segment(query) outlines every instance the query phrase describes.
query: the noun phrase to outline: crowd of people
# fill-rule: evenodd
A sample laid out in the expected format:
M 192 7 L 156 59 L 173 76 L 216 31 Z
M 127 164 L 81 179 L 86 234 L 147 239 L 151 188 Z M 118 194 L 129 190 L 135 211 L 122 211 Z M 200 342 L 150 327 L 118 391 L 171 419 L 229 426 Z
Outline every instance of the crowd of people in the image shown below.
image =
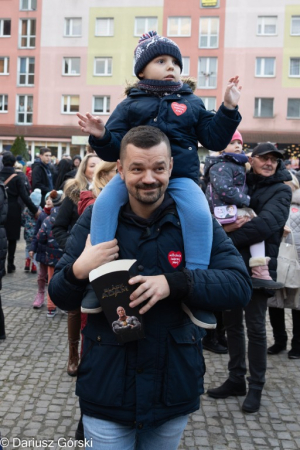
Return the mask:
M 229 353 L 228 378 L 220 387 L 210 387 L 206 393 L 215 400 L 233 396 L 246 396 L 241 409 L 246 413 L 256 413 L 260 407 L 267 369 L 267 354 L 274 355 L 287 348 L 287 335 L 284 322 L 284 309 L 269 307 L 270 320 L 274 333 L 274 344 L 267 349 L 266 316 L 269 299 L 286 291 L 285 286 L 276 279 L 277 256 L 283 233 L 294 236 L 300 254 L 300 214 L 299 181 L 283 160 L 283 153 L 269 142 L 258 144 L 250 153 L 244 154 L 242 134 L 237 130 L 241 120 L 238 105 L 241 89 L 237 75 L 229 80 L 222 104 L 216 113 L 205 110 L 202 100 L 193 93 L 194 84 L 181 79 L 182 59 L 179 47 L 168 38 L 149 32 L 141 38 L 135 50 L 135 73 L 139 81 L 127 89 L 127 97 L 114 111 L 106 124 L 97 116 L 78 114 L 80 129 L 89 135 L 90 152 L 84 157 L 63 158 L 53 171 L 50 148 L 41 147 L 39 157 L 24 178 L 15 171 L 15 157 L 8 151 L 2 157 L 3 168 L 0 172 L 0 244 L 3 250 L 0 262 L 0 278 L 5 274 L 4 260 L 7 247 L 7 273 L 15 272 L 14 255 L 22 223 L 26 242 L 25 271 L 35 273 L 38 264 L 37 293 L 33 301 L 33 308 L 41 311 L 47 292 L 47 318 L 54 319 L 57 307 L 67 312 L 69 352 L 67 374 L 78 377 L 76 389 L 82 412 L 75 437 L 92 439 L 97 449 L 119 448 L 138 449 L 166 448 L 176 450 L 190 413 L 199 408 L 205 370 L 202 348 L 218 353 Z M 133 289 L 119 319 L 122 326 L 130 328 L 130 307 L 139 307 L 145 337 L 124 343 L 119 342 L 89 281 L 89 273 L 98 267 L 119 259 L 135 259 L 136 263 L 128 281 Z M 292 347 L 288 354 L 290 359 L 300 358 L 299 307 L 293 310 L 293 330 Z M 213 152 L 206 159 L 201 179 L 199 169 L 198 142 Z M 0 340 L 5 338 L 4 317 L 0 301 Z M 249 376 L 246 381 L 247 370 L 246 357 L 248 352 Z M 84 336 L 80 352 L 80 332 Z

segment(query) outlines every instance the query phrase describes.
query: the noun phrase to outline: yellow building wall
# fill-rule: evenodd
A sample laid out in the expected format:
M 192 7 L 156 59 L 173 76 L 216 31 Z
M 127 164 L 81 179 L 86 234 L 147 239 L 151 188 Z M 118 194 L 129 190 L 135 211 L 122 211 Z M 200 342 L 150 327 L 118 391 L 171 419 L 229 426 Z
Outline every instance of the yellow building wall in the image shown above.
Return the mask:
M 285 32 L 284 39 L 283 58 L 282 75 L 283 83 L 283 87 L 293 88 L 300 87 L 300 77 L 296 78 L 289 77 L 290 58 L 296 57 L 300 58 L 300 36 L 291 36 L 291 20 L 292 16 L 300 16 L 300 5 L 287 5 L 285 12 L 285 21 L 284 26 Z
M 158 33 L 162 34 L 163 11 L 163 7 L 121 7 L 115 8 L 90 8 L 89 29 L 88 61 L 87 68 L 87 85 L 102 85 L 106 86 L 117 85 L 123 85 L 127 82 L 131 83 L 136 79 L 133 75 L 133 53 L 138 43 L 139 37 L 134 36 L 135 17 L 158 17 Z M 114 18 L 114 36 L 108 37 L 103 37 L 95 36 L 95 26 L 96 18 Z M 94 57 L 112 57 L 112 76 L 94 76 Z

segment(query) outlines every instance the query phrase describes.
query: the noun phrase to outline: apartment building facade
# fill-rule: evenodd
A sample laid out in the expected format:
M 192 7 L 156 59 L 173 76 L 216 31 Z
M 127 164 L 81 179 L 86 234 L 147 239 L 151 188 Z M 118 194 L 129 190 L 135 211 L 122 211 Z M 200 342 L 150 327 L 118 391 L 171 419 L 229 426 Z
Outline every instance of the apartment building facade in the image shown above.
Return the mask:
M 240 128 L 248 147 L 267 140 L 278 143 L 279 148 L 290 148 L 290 154 L 296 155 L 300 147 L 300 0 L 189 0 L 185 2 L 174 0 L 90 0 L 83 2 L 72 0 L 1 0 L 0 17 L 0 150 L 9 148 L 16 136 L 24 136 L 33 156 L 40 145 L 48 145 L 59 159 L 63 153 L 83 153 L 87 139 L 78 129 L 76 113 L 89 111 L 102 117 L 104 122 L 124 96 L 125 85 L 135 83 L 133 52 L 140 35 L 152 29 L 173 39 L 180 47 L 183 58 L 183 77 L 194 77 L 197 81 L 196 94 L 202 98 L 207 108 L 216 110 L 220 105 L 229 78 L 238 73 L 243 86 L 240 108 L 243 118 Z

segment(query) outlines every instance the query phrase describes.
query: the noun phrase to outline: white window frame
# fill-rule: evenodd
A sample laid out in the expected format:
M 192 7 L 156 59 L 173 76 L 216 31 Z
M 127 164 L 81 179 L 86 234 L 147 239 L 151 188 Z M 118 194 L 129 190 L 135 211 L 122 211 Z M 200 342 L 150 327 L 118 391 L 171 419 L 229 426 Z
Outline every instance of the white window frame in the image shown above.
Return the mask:
M 300 98 L 288 98 L 287 111 L 287 119 L 292 119 L 296 120 L 300 119 Z M 290 100 L 294 100 L 298 101 L 299 105 L 298 104 L 299 111 L 298 116 L 289 116 L 288 114 L 289 106 L 289 102 Z
M 276 75 L 276 58 L 274 57 L 256 57 L 255 66 L 255 77 L 266 78 L 274 78 Z M 274 74 L 270 75 L 264 73 L 265 71 L 266 59 L 272 59 L 273 61 L 273 73 Z M 258 60 L 261 60 L 261 73 L 258 73 Z
M 35 48 L 36 44 L 36 33 L 35 35 L 31 35 L 30 33 L 31 25 L 32 22 L 35 22 L 35 33 L 36 31 L 36 19 L 31 19 L 21 18 L 19 22 L 19 48 L 23 48 L 21 49 L 28 48 Z M 22 34 L 22 22 L 25 21 L 27 22 L 27 34 L 25 35 Z M 22 46 L 22 39 L 26 39 L 26 45 L 24 46 Z M 31 45 L 31 39 L 33 39 L 34 37 L 34 45 Z
M 183 66 L 181 74 L 181 76 L 190 76 L 190 57 L 182 57 L 182 62 Z
M 19 86 L 34 86 L 34 81 L 33 83 L 29 83 L 29 76 L 35 76 L 35 59 L 34 57 L 19 57 L 18 60 L 18 65 L 17 84 Z M 25 73 L 21 73 L 21 59 L 25 59 L 26 71 Z M 30 60 L 31 59 L 33 59 L 34 61 L 34 72 L 29 72 Z M 25 83 L 21 83 L 20 81 L 20 77 L 22 76 L 25 76 Z
M 219 28 L 220 22 L 219 17 L 215 16 L 217 17 L 200 17 L 199 22 L 199 42 L 198 44 L 199 48 L 205 48 L 209 49 L 214 48 L 218 48 L 219 46 Z M 204 20 L 208 20 L 209 21 L 208 28 L 208 33 L 204 35 L 201 31 L 202 25 Z M 218 23 L 217 28 L 217 34 L 212 34 L 211 31 L 212 24 L 212 20 L 217 20 Z M 201 46 L 201 38 L 202 36 L 206 36 L 208 40 L 209 45 L 205 46 Z M 216 37 L 217 38 L 216 45 L 210 45 L 210 42 L 212 37 Z
M 200 8 L 205 8 L 203 9 L 212 8 L 219 8 L 219 1 L 221 0 L 206 0 L 207 5 L 203 6 L 203 0 L 200 0 Z M 215 5 L 211 5 L 214 3 L 216 3 Z
M 218 66 L 218 58 L 216 57 L 199 57 L 198 59 L 198 63 L 197 84 L 197 88 L 202 89 L 216 89 L 217 87 Z M 203 74 L 204 77 L 205 75 L 206 81 L 205 87 L 204 85 L 200 85 L 199 81 L 200 75 L 200 60 L 205 58 L 206 62 L 206 68 L 204 73 Z M 214 72 L 211 72 L 211 68 L 210 68 L 212 61 L 213 60 L 217 60 L 216 61 L 215 84 L 213 86 L 209 86 L 209 84 L 210 76 L 214 74 Z
M 97 17 L 95 21 L 95 36 L 101 37 L 105 37 L 114 36 L 114 18 L 102 17 Z M 97 26 L 100 21 L 106 21 L 105 27 L 107 32 L 101 33 L 98 31 L 98 26 Z
M 260 36 L 273 36 L 277 35 L 277 27 L 278 17 L 276 16 L 258 16 L 257 25 L 257 35 Z M 270 18 L 275 19 L 275 32 L 273 33 L 267 33 L 265 32 L 265 28 L 268 24 L 266 23 Z M 259 32 L 259 28 L 261 25 L 261 32 Z
M 17 112 L 16 119 L 16 123 L 20 125 L 32 125 L 33 113 L 33 109 L 32 111 L 28 111 L 28 107 L 29 99 L 32 99 L 32 106 L 33 104 L 33 95 L 17 95 L 17 100 L 16 105 L 17 109 L 16 114 Z M 21 97 L 24 97 L 24 111 L 20 111 L 20 101 Z M 24 122 L 20 122 L 19 119 L 19 114 L 24 114 Z M 27 121 L 29 116 L 31 116 L 31 121 Z
M 37 9 L 37 0 L 27 0 L 28 2 L 28 7 L 26 8 L 23 6 L 24 0 L 20 0 L 20 11 L 32 11 Z
M 81 62 L 81 58 L 79 57 L 63 57 L 62 64 L 62 75 L 65 76 L 72 76 L 72 77 L 76 76 L 80 76 Z M 74 59 L 79 60 L 79 72 L 77 73 L 73 73 L 72 70 L 72 60 L 76 60 Z M 68 62 L 69 72 L 66 73 L 65 70 L 65 63 Z
M 61 113 L 64 114 L 71 114 L 73 115 L 79 112 L 80 102 L 80 97 L 79 95 L 65 94 L 67 95 L 62 95 L 61 102 Z M 79 99 L 78 104 L 78 111 L 71 111 L 70 109 L 72 105 L 71 104 L 71 99 L 72 97 L 76 97 Z M 65 103 L 64 101 L 66 97 L 67 101 L 67 111 L 64 111 L 64 107 Z
M 190 16 L 170 16 L 169 18 L 168 16 L 167 31 L 167 36 L 174 37 L 190 37 L 191 35 L 191 31 L 192 21 Z M 189 19 L 190 23 L 190 29 L 188 34 L 182 34 L 181 29 L 181 25 L 182 19 Z M 175 34 L 171 34 L 170 31 L 170 21 L 173 19 L 177 19 L 178 20 L 177 27 L 177 31 L 179 31 Z
M 299 78 L 300 76 L 300 57 L 292 57 L 291 59 L 290 57 L 289 66 L 289 77 L 294 78 Z M 293 60 L 298 60 L 299 62 L 299 70 L 298 74 L 294 75 L 295 74 L 291 74 L 292 59 Z
M 64 26 L 64 37 L 81 37 L 82 35 L 82 18 L 80 17 L 65 17 Z M 75 20 L 79 20 L 80 22 L 80 34 L 73 34 L 73 26 L 74 28 L 73 21 Z M 67 34 L 67 24 L 69 23 L 70 34 Z
M 255 105 L 256 103 L 256 99 L 258 102 L 258 115 L 255 115 L 255 106 L 254 109 L 254 117 L 257 118 L 267 119 L 268 118 L 273 118 L 274 116 L 274 98 L 268 97 L 269 98 L 262 97 L 259 97 L 255 98 Z M 272 100 L 272 115 L 268 116 L 261 116 L 262 105 L 262 101 L 265 100 Z
M 1 18 L 0 21 L 0 37 L 3 38 L 7 38 L 11 36 L 11 19 Z M 4 22 L 6 21 L 10 22 L 10 33 L 9 35 L 5 35 L 3 34 L 4 32 Z
M 292 16 L 291 18 L 290 35 L 293 36 L 300 36 L 300 15 L 295 15 L 297 16 Z M 299 31 L 297 32 L 293 32 L 293 24 L 294 20 L 295 22 L 299 22 L 298 27 Z
M 102 115 L 109 115 L 111 110 L 110 105 L 111 97 L 108 95 L 97 95 L 93 96 L 92 108 L 93 114 Z M 95 111 L 95 102 L 97 98 L 102 98 L 103 100 L 103 112 Z
M 10 75 L 9 74 L 9 59 L 11 58 L 7 57 L 4 56 L 3 58 L 2 55 L 0 58 L 4 60 L 4 73 L 0 72 L 0 76 Z
M 101 76 L 99 77 L 108 76 L 112 76 L 113 69 L 112 64 L 113 57 L 95 57 L 94 60 L 94 76 Z M 100 74 L 96 72 L 96 68 L 98 60 L 99 61 L 104 61 L 105 65 L 105 72 Z M 108 70 L 109 62 L 110 60 L 111 71 L 109 74 Z
M 158 17 L 156 16 L 137 16 L 136 18 L 135 16 L 134 29 L 134 36 L 140 37 L 142 35 L 152 30 L 156 31 L 158 28 Z M 142 32 L 138 32 L 137 28 L 137 21 L 139 20 L 145 20 L 144 26 L 144 30 Z M 156 20 L 156 24 L 154 25 L 149 25 L 149 20 L 153 20 L 154 19 Z
M 0 107 L 0 113 L 3 114 L 8 113 L 8 95 L 6 94 L 0 94 L 0 100 L 1 98 Z M 7 105 L 7 109 L 5 110 L 3 107 L 4 106 Z M 2 109 L 1 108 L 2 105 Z
M 216 97 L 212 96 L 213 97 L 208 96 L 206 97 L 200 97 L 203 102 L 206 109 L 207 110 L 211 111 L 212 110 L 216 111 Z M 209 101 L 213 101 L 213 106 L 212 108 L 210 104 L 209 106 Z

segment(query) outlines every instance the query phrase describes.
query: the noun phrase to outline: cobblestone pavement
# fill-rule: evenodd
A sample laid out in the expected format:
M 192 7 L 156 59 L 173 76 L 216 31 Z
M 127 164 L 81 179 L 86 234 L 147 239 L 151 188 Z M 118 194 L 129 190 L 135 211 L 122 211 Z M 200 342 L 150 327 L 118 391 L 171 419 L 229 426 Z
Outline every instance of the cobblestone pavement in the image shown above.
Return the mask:
M 67 316 L 60 311 L 53 319 L 47 318 L 45 306 L 40 310 L 32 310 L 32 304 L 37 287 L 36 275 L 24 273 L 24 241 L 19 241 L 17 250 L 16 272 L 3 278 L 2 298 L 6 322 L 7 340 L 0 342 L 0 429 L 2 436 L 10 439 L 9 449 L 25 447 L 33 449 L 41 447 L 41 440 L 54 440 L 53 448 L 71 448 L 72 444 L 68 439 L 73 439 L 79 417 L 78 400 L 74 393 L 76 381 L 66 374 L 67 350 Z M 180 450 L 221 450 L 234 449 L 249 450 L 256 449 L 263 450 L 300 449 L 300 360 L 288 360 L 286 351 L 279 355 L 268 357 L 267 382 L 263 393 L 261 410 L 255 414 L 245 414 L 240 411 L 243 397 L 214 400 L 203 394 L 200 410 L 191 415 L 180 446 Z M 205 378 L 205 387 L 217 387 L 226 379 L 228 355 L 217 355 L 205 351 L 207 371 Z M 287 324 L 289 337 L 291 337 L 291 315 L 287 313 Z M 272 343 L 271 330 L 268 322 L 268 344 Z M 35 445 L 27 440 L 36 440 Z

